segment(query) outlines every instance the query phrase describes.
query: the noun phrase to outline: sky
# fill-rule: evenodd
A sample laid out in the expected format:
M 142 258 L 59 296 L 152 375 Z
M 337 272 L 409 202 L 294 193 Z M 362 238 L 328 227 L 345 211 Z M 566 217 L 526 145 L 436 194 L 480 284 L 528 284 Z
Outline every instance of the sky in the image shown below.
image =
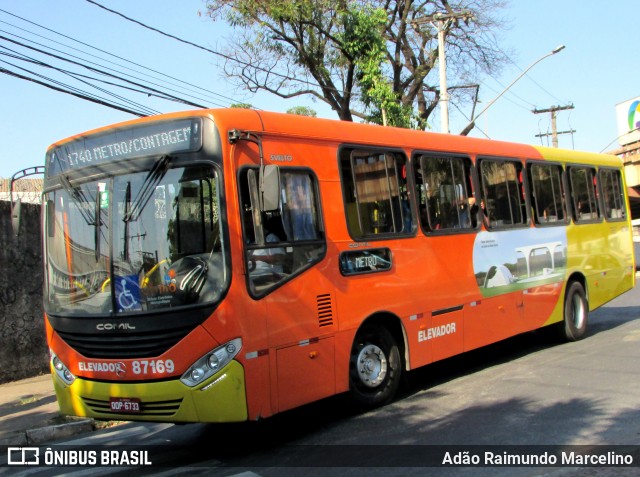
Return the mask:
M 573 104 L 574 109 L 558 112 L 558 131 L 576 130 L 574 134 L 559 135 L 559 147 L 598 152 L 616 149 L 618 133 L 615 105 L 640 96 L 640 67 L 637 60 L 636 24 L 640 8 L 636 0 L 616 0 L 603 9 L 601 0 L 512 0 L 507 8 L 495 13 L 508 21 L 509 29 L 498 33 L 500 46 L 513 52 L 512 62 L 495 77 L 481 76 L 477 114 L 493 100 L 529 66 L 561 44 L 567 46 L 564 50 L 539 62 L 481 115 L 472 136 L 548 146 L 550 139 L 535 136 L 550 132 L 550 114 L 533 114 L 532 110 Z M 180 96 L 193 93 L 195 102 L 213 107 L 226 107 L 233 103 L 249 103 L 260 109 L 283 112 L 294 106 L 304 105 L 315 109 L 320 117 L 338 119 L 325 103 L 299 98 L 285 100 L 264 93 L 255 95 L 236 89 L 223 77 L 220 57 L 141 27 L 83 0 L 0 0 L 0 36 L 26 43 L 30 40 L 67 51 L 71 45 L 85 62 L 87 52 L 102 57 L 95 62 L 115 61 L 112 67 L 130 74 L 170 75 Z M 46 148 L 55 141 L 95 128 L 135 118 L 129 113 L 111 109 L 4 74 L 0 71 L 0 177 L 9 177 L 22 169 L 43 165 Z M 219 52 L 236 32 L 229 27 L 199 14 L 204 8 L 204 0 L 98 0 L 101 4 L 161 30 Z M 156 112 L 168 112 L 194 108 L 183 104 L 137 94 L 128 96 Z M 0 69 L 36 68 L 2 54 L 12 51 L 28 51 L 0 38 Z M 450 131 L 457 134 L 467 125 L 471 104 L 450 107 Z M 433 130 L 441 131 L 440 115 L 437 110 L 430 119 Z M 437 67 L 432 73 L 431 82 L 437 84 Z M 31 56 L 43 59 L 42 55 L 29 51 Z M 124 61 L 133 61 L 146 69 Z M 69 64 L 69 69 L 81 70 Z M 138 73 L 123 68 L 135 68 Z

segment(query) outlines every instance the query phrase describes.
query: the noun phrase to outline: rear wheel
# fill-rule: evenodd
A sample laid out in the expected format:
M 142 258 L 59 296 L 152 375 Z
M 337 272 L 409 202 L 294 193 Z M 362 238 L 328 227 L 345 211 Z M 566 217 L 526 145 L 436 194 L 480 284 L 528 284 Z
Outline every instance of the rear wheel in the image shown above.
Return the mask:
M 401 374 L 401 362 L 399 348 L 392 335 L 386 328 L 376 325 L 365 326 L 357 335 L 352 348 L 350 362 L 350 391 L 355 401 L 362 405 L 370 407 L 385 404 L 393 398 L 400 382 Z
M 574 281 L 569 283 L 565 294 L 564 315 L 563 322 L 559 323 L 559 330 L 562 337 L 567 341 L 576 341 L 585 337 L 588 323 L 588 313 L 589 309 L 584 288 L 579 282 Z

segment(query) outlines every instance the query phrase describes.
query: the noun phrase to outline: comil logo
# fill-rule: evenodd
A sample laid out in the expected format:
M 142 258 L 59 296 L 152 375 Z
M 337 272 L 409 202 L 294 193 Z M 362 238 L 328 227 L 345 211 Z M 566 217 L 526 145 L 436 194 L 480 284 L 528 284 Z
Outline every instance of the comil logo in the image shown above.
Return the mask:
M 39 457 L 40 449 L 36 447 L 8 447 L 7 451 L 8 453 L 8 465 L 12 466 L 14 465 L 19 466 L 28 466 L 32 465 L 34 466 L 39 465 L 40 461 Z
M 640 101 L 637 100 L 632 102 L 629 108 L 628 115 L 628 119 L 629 131 L 632 131 L 636 129 L 640 128 Z

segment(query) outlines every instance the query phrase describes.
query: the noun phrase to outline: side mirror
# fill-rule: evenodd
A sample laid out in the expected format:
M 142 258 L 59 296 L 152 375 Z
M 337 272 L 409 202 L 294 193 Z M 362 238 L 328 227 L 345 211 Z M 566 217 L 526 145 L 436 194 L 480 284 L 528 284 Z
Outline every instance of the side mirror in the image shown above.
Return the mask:
M 280 178 L 279 167 L 276 165 L 265 165 L 260 168 L 259 184 L 260 204 L 260 209 L 263 211 L 272 211 L 280 209 Z
M 47 235 L 48 237 L 53 238 L 55 235 L 55 209 L 53 200 L 47 200 L 45 204 Z
M 21 199 L 17 198 L 15 202 L 12 204 L 11 211 L 12 228 L 16 236 L 19 235 L 20 224 L 21 208 Z

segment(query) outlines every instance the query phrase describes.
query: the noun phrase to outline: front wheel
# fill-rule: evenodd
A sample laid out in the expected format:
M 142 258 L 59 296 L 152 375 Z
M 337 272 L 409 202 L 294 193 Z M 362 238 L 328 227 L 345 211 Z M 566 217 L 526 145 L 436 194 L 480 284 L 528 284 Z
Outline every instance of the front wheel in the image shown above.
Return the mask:
M 588 313 L 589 309 L 588 304 L 583 286 L 578 282 L 574 281 L 569 284 L 565 293 L 564 316 L 563 322 L 559 323 L 559 330 L 562 338 L 568 341 L 576 341 L 582 339 L 586 334 L 588 322 Z
M 350 362 L 350 392 L 355 401 L 364 406 L 371 407 L 385 404 L 393 398 L 400 382 L 401 374 L 401 362 L 399 349 L 391 333 L 385 328 L 381 326 L 366 326 L 357 334 L 352 348 Z

